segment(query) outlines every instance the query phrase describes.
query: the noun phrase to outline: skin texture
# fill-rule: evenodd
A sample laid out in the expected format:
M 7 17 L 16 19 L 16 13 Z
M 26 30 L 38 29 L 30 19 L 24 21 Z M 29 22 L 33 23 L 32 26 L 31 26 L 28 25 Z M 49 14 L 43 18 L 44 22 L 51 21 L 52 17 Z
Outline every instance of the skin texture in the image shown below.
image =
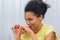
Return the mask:
M 23 27 L 25 26 L 21 26 L 17 29 L 14 29 L 14 27 L 12 28 L 15 39 L 16 40 L 20 40 L 20 37 L 22 33 L 27 34 L 27 32 L 30 36 L 31 35 L 32 40 L 38 40 L 35 35 L 42 27 L 43 24 L 42 23 L 43 16 L 41 14 L 38 18 L 36 15 L 35 16 L 33 12 L 25 12 L 24 17 L 26 21 L 26 23 L 28 26 Z M 52 32 L 46 36 L 45 39 L 46 40 L 55 40 L 55 34 L 56 33 Z

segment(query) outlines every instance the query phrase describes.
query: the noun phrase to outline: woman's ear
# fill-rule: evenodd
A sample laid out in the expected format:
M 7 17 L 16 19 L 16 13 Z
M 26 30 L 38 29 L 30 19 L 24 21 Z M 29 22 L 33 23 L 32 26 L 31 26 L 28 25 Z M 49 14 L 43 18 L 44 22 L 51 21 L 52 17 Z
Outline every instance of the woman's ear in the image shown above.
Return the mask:
M 43 15 L 40 15 L 39 18 L 40 22 L 43 18 Z

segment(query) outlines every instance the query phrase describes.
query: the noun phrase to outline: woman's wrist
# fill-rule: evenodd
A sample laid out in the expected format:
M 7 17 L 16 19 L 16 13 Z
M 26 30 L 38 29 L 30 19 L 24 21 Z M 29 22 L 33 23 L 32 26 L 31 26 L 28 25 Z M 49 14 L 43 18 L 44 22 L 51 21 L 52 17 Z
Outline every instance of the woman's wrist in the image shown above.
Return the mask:
M 37 40 L 37 39 L 34 32 L 31 32 L 30 35 L 32 39 L 33 40 Z
M 20 36 L 16 37 L 15 36 L 15 40 L 20 40 Z
M 15 38 L 15 40 L 20 40 L 20 38 Z

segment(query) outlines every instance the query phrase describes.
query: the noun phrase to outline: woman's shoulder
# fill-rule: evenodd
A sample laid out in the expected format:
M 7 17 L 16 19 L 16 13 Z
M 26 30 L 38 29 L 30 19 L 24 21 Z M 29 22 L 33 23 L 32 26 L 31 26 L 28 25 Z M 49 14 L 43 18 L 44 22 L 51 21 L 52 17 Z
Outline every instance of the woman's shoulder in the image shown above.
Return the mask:
M 56 36 L 56 40 L 58 40 L 56 33 L 56 31 L 54 27 L 54 26 L 48 24 L 44 24 L 44 28 L 45 34 L 46 37 L 49 33 L 54 32 Z
M 52 32 L 56 32 L 54 26 L 48 24 L 44 24 L 43 27 L 44 27 L 45 35 L 47 35 Z
M 43 24 L 43 27 L 46 29 L 54 29 L 54 26 L 47 24 Z

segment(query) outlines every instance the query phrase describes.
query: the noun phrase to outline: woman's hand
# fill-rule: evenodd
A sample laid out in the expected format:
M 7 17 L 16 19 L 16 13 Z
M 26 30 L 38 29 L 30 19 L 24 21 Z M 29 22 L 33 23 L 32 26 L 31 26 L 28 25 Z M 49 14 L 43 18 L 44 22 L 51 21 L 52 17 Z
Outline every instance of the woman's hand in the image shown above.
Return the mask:
M 24 32 L 25 30 L 26 35 L 27 33 L 31 36 L 32 40 L 37 40 L 37 39 L 34 32 L 27 26 L 25 27 L 23 27 Z
M 22 27 L 19 25 L 15 25 L 12 29 L 14 36 L 16 40 L 20 40 L 20 38 L 22 31 Z
M 23 26 L 22 28 L 25 33 L 25 34 L 29 34 L 34 33 L 28 26 Z
M 37 39 L 33 31 L 27 26 L 26 27 L 22 26 L 16 27 L 16 25 L 12 28 L 15 39 L 16 40 L 20 40 L 20 37 L 22 33 L 25 34 L 29 34 L 31 36 L 32 40 L 36 40 Z

